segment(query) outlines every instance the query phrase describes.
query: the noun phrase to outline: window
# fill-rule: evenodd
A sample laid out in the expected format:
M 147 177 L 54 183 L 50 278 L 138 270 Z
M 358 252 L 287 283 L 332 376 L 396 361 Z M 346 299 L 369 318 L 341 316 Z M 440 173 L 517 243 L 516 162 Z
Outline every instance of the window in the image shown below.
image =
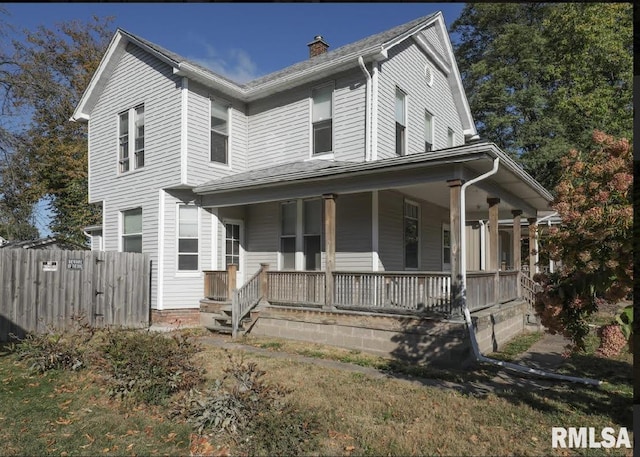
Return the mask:
M 139 106 L 128 110 L 119 114 L 118 130 L 119 146 L 118 158 L 119 160 L 119 170 L 121 174 L 132 170 L 144 167 L 144 105 Z M 134 138 L 133 142 L 130 141 L 130 132 L 133 132 Z
M 142 252 L 142 208 L 131 209 L 133 210 L 122 211 L 122 252 Z
M 395 109 L 396 140 L 396 153 L 398 156 L 402 156 L 406 154 L 406 103 L 406 95 L 400 89 L 396 88 Z
M 135 159 L 135 168 L 139 168 L 144 166 L 144 106 L 141 106 L 135 109 L 135 147 L 134 151 Z
M 239 270 L 242 268 L 240 264 L 240 224 L 236 223 L 225 223 L 225 265 L 231 265 L 229 264 L 237 265 Z
M 448 132 L 447 147 L 452 147 L 454 146 L 454 142 L 455 136 L 454 131 L 450 128 L 448 128 Z
M 281 269 L 286 270 L 295 270 L 296 236 L 297 212 L 297 201 L 292 201 L 290 202 L 281 203 L 281 243 L 280 247 L 281 257 Z
M 322 220 L 322 200 L 318 199 L 308 200 L 303 202 L 303 234 L 304 246 L 305 270 L 319 270 L 321 266 L 321 242 Z
M 228 108 L 213 101 L 211 101 L 211 118 L 210 147 L 211 161 L 223 164 L 228 164 Z
M 424 134 L 425 138 L 425 151 L 433 151 L 433 115 L 427 111 L 425 111 L 425 124 L 424 128 L 425 128 Z
M 442 247 L 443 269 L 446 270 L 450 270 L 451 266 L 451 235 L 450 226 L 447 224 L 443 224 L 442 235 Z
M 312 91 L 313 104 L 312 108 L 313 150 L 313 154 L 318 154 L 331 152 L 333 148 L 332 129 L 332 104 L 333 86 L 326 86 Z
M 183 271 L 194 271 L 198 270 L 198 250 L 199 246 L 198 233 L 198 208 L 193 205 L 178 205 L 178 270 Z
M 418 269 L 419 237 L 419 207 L 415 204 L 405 201 L 404 206 L 404 265 L 406 269 Z

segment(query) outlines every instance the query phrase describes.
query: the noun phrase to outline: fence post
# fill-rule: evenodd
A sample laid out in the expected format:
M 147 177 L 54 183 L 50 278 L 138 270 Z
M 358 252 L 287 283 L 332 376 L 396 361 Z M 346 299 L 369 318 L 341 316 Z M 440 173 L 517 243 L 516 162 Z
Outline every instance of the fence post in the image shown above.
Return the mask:
M 261 263 L 260 267 L 261 265 L 260 292 L 261 297 L 265 300 L 268 300 L 268 277 L 269 263 Z
M 228 281 L 227 300 L 231 300 L 233 296 L 233 293 L 236 288 L 237 270 L 238 266 L 234 264 L 228 264 L 227 267 Z

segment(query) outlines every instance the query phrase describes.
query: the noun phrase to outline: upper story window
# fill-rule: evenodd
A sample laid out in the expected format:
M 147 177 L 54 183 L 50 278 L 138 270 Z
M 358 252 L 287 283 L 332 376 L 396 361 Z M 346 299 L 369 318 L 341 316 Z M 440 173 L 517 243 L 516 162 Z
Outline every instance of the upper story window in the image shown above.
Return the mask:
M 312 90 L 313 105 L 312 110 L 313 146 L 313 154 L 318 154 L 331 152 L 333 148 L 332 121 L 332 104 L 333 86 L 325 86 Z
M 454 131 L 450 128 L 448 128 L 447 147 L 453 147 L 454 145 L 455 139 L 455 135 Z
M 124 173 L 134 169 L 142 168 L 144 165 L 144 152 L 145 148 L 144 139 L 144 105 L 139 106 L 128 110 L 119 114 L 118 139 L 119 137 L 119 169 L 120 173 Z M 133 141 L 130 141 L 130 132 L 133 132 Z
M 142 208 L 136 208 L 122 212 L 122 252 L 142 252 Z
M 433 115 L 427 111 L 425 111 L 425 123 L 424 127 L 425 147 L 425 151 L 433 151 Z
M 198 249 L 199 245 L 198 232 L 198 208 L 193 205 L 184 205 L 182 204 L 178 206 L 178 270 L 183 271 L 191 271 L 198 270 Z
M 210 147 L 210 161 L 223 164 L 228 164 L 228 146 L 229 140 L 228 117 L 228 108 L 211 100 L 211 116 Z
M 395 106 L 395 114 L 396 136 L 396 153 L 398 156 L 402 156 L 406 154 L 406 94 L 396 87 Z

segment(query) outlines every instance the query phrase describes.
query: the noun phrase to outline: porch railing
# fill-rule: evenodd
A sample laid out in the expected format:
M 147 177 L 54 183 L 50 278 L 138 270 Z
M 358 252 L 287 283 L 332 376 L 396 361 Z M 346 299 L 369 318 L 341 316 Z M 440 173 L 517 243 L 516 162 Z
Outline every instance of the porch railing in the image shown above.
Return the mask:
M 498 302 L 505 302 L 516 299 L 519 295 L 518 290 L 519 272 L 515 270 L 510 270 L 506 271 L 499 271 L 499 295 Z
M 489 306 L 496 303 L 496 282 L 495 278 L 496 273 L 492 271 L 478 271 L 474 272 L 467 272 L 466 279 L 466 299 L 467 305 L 470 311 Z
M 226 301 L 230 300 L 231 297 L 229 293 L 229 275 L 227 270 L 209 270 L 203 271 L 204 275 L 204 294 L 205 298 L 213 300 Z
M 421 272 L 417 273 L 399 272 L 334 272 L 335 286 L 334 306 L 346 308 L 401 309 L 416 311 L 429 310 L 448 312 L 450 307 L 450 294 L 451 290 L 449 273 L 443 272 Z
M 325 273 L 321 271 L 271 271 L 267 272 L 268 284 L 267 300 L 271 303 L 276 304 L 294 304 L 312 306 L 322 306 L 325 302 Z
M 521 283 L 522 293 L 523 297 L 531 307 L 534 307 L 536 299 L 536 294 L 541 292 L 542 288 L 539 284 L 534 281 L 526 274 L 522 274 L 520 279 Z

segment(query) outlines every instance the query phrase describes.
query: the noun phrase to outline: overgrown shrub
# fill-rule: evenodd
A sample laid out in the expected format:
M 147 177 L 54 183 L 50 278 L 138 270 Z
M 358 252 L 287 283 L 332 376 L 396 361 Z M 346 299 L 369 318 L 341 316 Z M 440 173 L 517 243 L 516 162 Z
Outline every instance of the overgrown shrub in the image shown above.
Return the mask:
M 201 434 L 209 432 L 230 434 L 249 455 L 297 455 L 310 451 L 314 446 L 318 422 L 313 414 L 300 412 L 284 399 L 289 391 L 281 386 L 266 383 L 263 378 L 265 372 L 259 369 L 254 362 L 245 363 L 243 359 L 235 359 L 229 354 L 229 361 L 221 380 L 216 380 L 210 388 L 202 391 L 192 390 L 176 406 L 172 414 L 182 416 Z
M 159 333 L 119 330 L 106 332 L 102 346 L 102 368 L 109 386 L 108 392 L 112 397 L 151 404 L 161 404 L 176 392 L 188 390 L 195 387 L 203 381 L 203 370 L 196 367 L 192 358 L 201 348 L 188 337 L 180 334 L 168 336 Z
M 73 317 L 72 326 L 69 330 L 55 330 L 49 327 L 47 332 L 41 334 L 29 333 L 22 339 L 15 338 L 14 350 L 20 359 L 30 363 L 30 370 L 41 373 L 51 370 L 68 370 L 75 371 L 87 367 L 88 349 L 87 343 L 94 337 L 94 331 L 82 317 Z

